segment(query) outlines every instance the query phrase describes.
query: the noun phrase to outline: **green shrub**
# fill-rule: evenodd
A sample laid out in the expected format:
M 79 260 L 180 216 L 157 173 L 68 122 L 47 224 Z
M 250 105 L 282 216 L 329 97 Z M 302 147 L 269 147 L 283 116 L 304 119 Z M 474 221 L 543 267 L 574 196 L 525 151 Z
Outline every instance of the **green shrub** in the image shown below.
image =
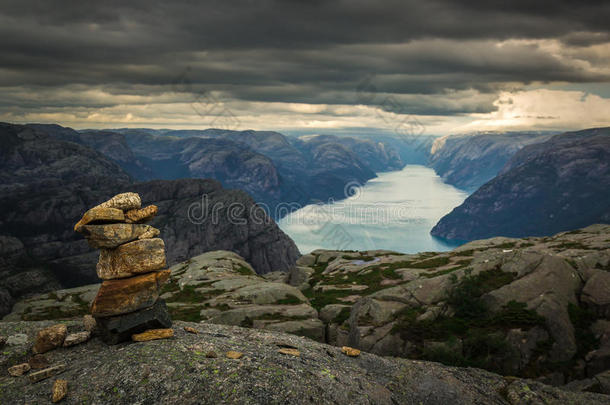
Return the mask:
M 449 263 L 450 261 L 449 257 L 445 256 L 441 256 L 433 258 L 413 263 L 408 267 L 413 268 L 424 269 L 431 268 L 440 267 L 445 265 Z
M 453 256 L 473 256 L 475 250 L 473 249 L 469 249 L 471 250 L 467 250 L 455 252 L 452 253 Z
M 423 308 L 408 308 L 400 312 L 392 332 L 399 333 L 402 339 L 409 341 L 415 345 L 412 357 L 441 362 L 448 365 L 477 367 L 501 373 L 505 359 L 511 354 L 511 349 L 505 338 L 506 330 L 519 327 L 526 329 L 536 326 L 544 326 L 544 318 L 532 310 L 528 310 L 525 303 L 511 301 L 499 311 L 492 313 L 481 298 L 483 294 L 512 281 L 516 274 L 502 272 L 500 269 L 492 269 L 473 276 L 469 270 L 460 281 L 454 274 L 451 278 L 454 284 L 449 294 L 448 303 L 455 311 L 454 316 L 440 315 L 433 319 L 417 320 L 418 316 L 423 312 Z M 447 342 L 447 344 L 424 348 L 425 341 Z M 462 340 L 461 352 L 451 345 L 458 339 Z
M 284 298 L 277 301 L 277 304 L 282 305 L 297 305 L 302 303 L 301 299 L 292 294 L 287 294 Z
M 568 313 L 575 330 L 575 334 L 577 346 L 577 352 L 576 357 L 583 357 L 590 351 L 598 346 L 598 340 L 591 331 L 590 327 L 596 319 L 595 313 L 589 309 L 585 308 L 569 303 L 568 306 Z
M 351 307 L 344 307 L 346 308 L 342 308 L 338 315 L 333 318 L 332 323 L 335 323 L 341 325 L 346 321 L 348 320 L 351 312 Z

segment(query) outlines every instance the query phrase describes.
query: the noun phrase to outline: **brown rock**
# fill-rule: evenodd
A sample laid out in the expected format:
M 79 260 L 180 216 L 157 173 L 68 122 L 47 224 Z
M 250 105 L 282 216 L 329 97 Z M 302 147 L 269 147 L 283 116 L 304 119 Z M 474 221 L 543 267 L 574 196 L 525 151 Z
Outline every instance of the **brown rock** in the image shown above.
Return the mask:
M 185 326 L 184 329 L 186 332 L 194 334 L 198 334 L 200 332 L 196 329 L 188 326 Z
M 141 342 L 153 340 L 170 338 L 174 336 L 174 332 L 173 329 L 152 329 L 146 331 L 142 333 L 132 335 L 132 340 L 136 342 Z
M 299 350 L 291 348 L 282 348 L 278 350 L 279 353 L 287 355 L 296 356 L 296 357 L 300 356 L 300 354 Z
M 94 248 L 113 249 L 123 244 L 136 240 L 143 235 L 151 235 L 155 233 L 154 228 L 148 225 L 142 224 L 133 224 L 115 223 L 117 224 L 97 225 L 85 225 L 80 227 L 79 230 L 87 239 L 89 245 Z
M 66 325 L 62 324 L 57 324 L 38 331 L 35 344 L 33 348 L 33 353 L 43 353 L 61 346 L 62 345 L 67 334 L 67 329 Z
M 130 340 L 133 334 L 140 333 L 150 329 L 159 329 L 170 328 L 172 324 L 167 308 L 163 299 L 159 298 L 152 306 L 129 313 L 116 316 L 97 318 L 98 329 L 101 339 L 106 343 L 111 345 Z
M 73 333 L 68 335 L 65 339 L 63 345 L 64 347 L 68 347 L 76 345 L 87 341 L 90 337 L 91 333 L 87 331 L 83 331 L 81 332 Z
M 360 355 L 361 351 L 357 349 L 346 346 L 343 346 L 342 349 L 342 353 L 345 354 L 350 357 L 356 357 Z
M 67 364 L 63 363 L 38 371 L 39 372 L 29 373 L 28 378 L 31 383 L 35 383 L 63 372 L 66 370 L 66 365 Z
M 68 388 L 68 384 L 67 380 L 57 379 L 54 383 L 52 389 L 52 403 L 56 403 L 62 400 L 67 394 Z
M 238 359 L 242 357 L 243 355 L 243 353 L 235 351 L 229 351 L 227 352 L 226 353 L 226 357 L 230 359 Z
M 24 374 L 30 370 L 31 366 L 27 363 L 23 363 L 21 364 L 15 365 L 9 368 L 8 367 L 8 372 L 11 376 L 15 377 L 20 376 Z
M 49 367 L 49 363 L 50 364 L 48 360 L 44 355 L 40 354 L 35 354 L 37 355 L 32 356 L 29 361 L 28 363 L 32 369 L 43 369 Z
M 138 239 L 150 239 L 158 237 L 160 235 L 160 231 L 156 228 L 152 227 L 150 229 L 139 236 Z
M 213 351 L 210 351 L 206 353 L 206 358 L 217 358 L 217 354 Z
M 89 224 L 107 224 L 111 223 L 122 222 L 125 220 L 125 216 L 122 210 L 117 209 L 113 208 L 102 208 L 96 207 L 87 211 L 79 221 L 74 227 L 74 231 L 80 232 L 82 226 Z
M 97 322 L 96 322 L 95 318 L 88 314 L 87 314 L 83 316 L 83 325 L 85 330 L 91 333 L 94 331 L 97 326 Z
M 136 209 L 130 210 L 125 213 L 125 219 L 127 223 L 139 223 L 146 222 L 152 219 L 156 215 L 158 211 L 158 207 L 155 205 L 151 205 L 141 209 Z
M 109 200 L 97 206 L 96 208 L 114 208 L 126 211 L 137 209 L 141 208 L 141 201 L 140 196 L 136 193 L 130 192 L 119 194 L 113 197 Z
M 92 304 L 91 310 L 93 317 L 105 317 L 129 313 L 144 308 L 150 307 L 155 303 L 159 296 L 159 290 L 163 284 L 167 281 L 170 275 L 170 269 L 158 272 L 150 273 L 125 279 L 109 280 L 103 282 Z
M 166 266 L 165 246 L 163 240 L 159 238 L 153 239 L 144 239 L 131 242 L 120 246 L 115 249 L 101 249 L 99 261 L 96 268 L 98 277 L 104 280 L 123 278 L 162 269 Z

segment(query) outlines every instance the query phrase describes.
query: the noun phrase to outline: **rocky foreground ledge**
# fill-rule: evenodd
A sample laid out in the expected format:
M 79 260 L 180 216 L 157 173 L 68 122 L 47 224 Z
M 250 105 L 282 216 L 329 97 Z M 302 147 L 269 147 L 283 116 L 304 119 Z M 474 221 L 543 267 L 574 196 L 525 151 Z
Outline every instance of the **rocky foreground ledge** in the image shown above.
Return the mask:
M 68 380 L 68 393 L 61 403 L 74 404 L 194 403 L 201 404 L 237 403 L 242 404 L 460 404 L 608 404 L 610 397 L 602 394 L 568 392 L 533 381 L 504 377 L 478 369 L 448 367 L 437 363 L 382 357 L 362 352 L 358 357 L 347 357 L 339 348 L 292 335 L 230 326 L 176 322 L 174 326 L 175 336 L 169 339 L 107 346 L 98 337 L 77 346 L 53 350 L 44 354 L 51 365 L 67 364 L 62 373 L 32 384 L 26 376 L 14 377 L 7 375 L 7 365 L 28 360 L 36 332 L 53 322 L 0 322 L 0 335 L 10 338 L 0 357 L 0 404 L 50 403 L 53 382 L 57 379 Z M 67 321 L 68 330 L 80 328 L 79 321 Z M 187 333 L 183 327 L 193 327 L 198 333 Z

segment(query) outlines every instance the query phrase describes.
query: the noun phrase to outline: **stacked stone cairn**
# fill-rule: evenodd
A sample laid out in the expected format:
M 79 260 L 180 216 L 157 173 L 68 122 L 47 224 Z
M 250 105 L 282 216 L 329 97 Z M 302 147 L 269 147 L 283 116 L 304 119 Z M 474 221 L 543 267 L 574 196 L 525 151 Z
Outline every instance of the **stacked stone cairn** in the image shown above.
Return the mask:
M 96 320 L 98 330 L 103 340 L 110 345 L 131 339 L 132 335 L 151 329 L 171 327 L 171 320 L 163 300 L 159 299 L 161 287 L 168 281 L 171 271 L 167 269 L 164 242 L 159 238 L 160 230 L 145 224 L 157 214 L 157 207 L 153 205 L 142 208 L 140 196 L 135 193 L 122 193 L 87 211 L 73 229 L 84 235 L 90 246 L 101 250 L 98 264 L 96 268 L 98 277 L 103 280 L 101 286 L 91 305 L 91 313 Z

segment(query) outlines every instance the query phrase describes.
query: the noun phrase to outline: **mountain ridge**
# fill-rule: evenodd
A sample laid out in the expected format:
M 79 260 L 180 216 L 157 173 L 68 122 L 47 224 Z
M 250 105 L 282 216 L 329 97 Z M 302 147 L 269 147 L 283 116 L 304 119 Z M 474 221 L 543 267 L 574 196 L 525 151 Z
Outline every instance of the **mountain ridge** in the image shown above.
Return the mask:
M 495 236 L 509 236 L 514 237 L 547 235 L 596 223 L 610 223 L 610 196 L 607 191 L 610 186 L 610 128 L 598 128 L 556 135 L 543 143 L 527 146 L 517 153 L 500 174 L 482 186 L 466 199 L 464 203 L 442 218 L 432 230 L 431 235 L 448 239 L 471 240 Z

